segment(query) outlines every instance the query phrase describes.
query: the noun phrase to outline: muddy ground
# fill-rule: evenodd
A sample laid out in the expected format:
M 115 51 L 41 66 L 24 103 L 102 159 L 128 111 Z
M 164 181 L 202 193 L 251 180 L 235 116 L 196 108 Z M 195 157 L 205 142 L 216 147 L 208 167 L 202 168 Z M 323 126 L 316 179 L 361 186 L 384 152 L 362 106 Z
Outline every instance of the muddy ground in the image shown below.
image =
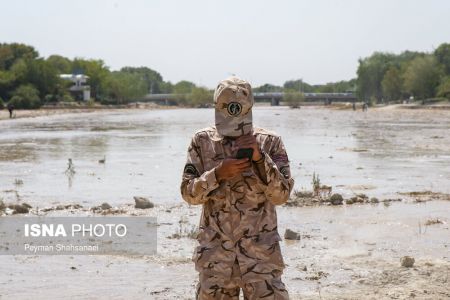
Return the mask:
M 285 205 L 278 208 L 280 235 L 288 228 L 300 233 L 300 240 L 282 240 L 281 245 L 287 267 L 283 278 L 293 299 L 450 299 L 450 265 L 450 200 L 436 200 L 436 195 L 425 192 L 413 192 L 408 195 L 399 195 L 403 200 L 392 202 L 382 200 L 378 203 L 361 203 L 334 205 L 328 202 L 319 202 L 315 205 L 298 207 Z M 26 256 L 20 255 L 0 257 L 0 299 L 193 299 L 193 291 L 197 277 L 190 259 L 195 243 L 194 236 L 200 213 L 200 207 L 182 203 L 178 205 L 158 205 L 149 209 L 136 209 L 131 203 L 108 209 L 98 209 L 94 212 L 101 215 L 156 216 L 158 221 L 158 254 L 153 256 Z M 79 205 L 49 207 L 38 209 L 32 207 L 27 215 L 70 216 L 94 215 L 93 208 Z M 400 259 L 405 255 L 414 257 L 415 262 L 412 268 L 401 267 Z M 7 218 L 5 212 L 12 214 L 11 209 L 4 209 L 2 218 Z M 420 193 L 420 201 L 415 198 Z
M 126 109 L 155 109 L 162 108 L 167 109 L 167 106 L 162 106 L 152 103 L 136 103 L 125 105 L 100 105 L 98 104 L 90 106 L 86 105 L 81 105 L 75 102 L 72 104 L 56 106 L 45 106 L 39 109 L 13 110 L 13 119 L 32 118 L 45 116 L 49 116 L 73 114 L 83 113 L 102 112 L 107 112 L 122 111 Z M 5 108 L 2 110 L 0 110 L 0 120 L 10 119 L 9 111 Z

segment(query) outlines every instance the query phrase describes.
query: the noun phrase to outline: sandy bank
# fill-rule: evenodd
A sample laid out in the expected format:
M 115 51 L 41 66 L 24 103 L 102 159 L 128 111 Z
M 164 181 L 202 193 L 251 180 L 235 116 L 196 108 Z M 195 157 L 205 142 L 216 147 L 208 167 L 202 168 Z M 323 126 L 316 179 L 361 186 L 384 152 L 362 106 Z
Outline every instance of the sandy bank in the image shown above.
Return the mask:
M 44 107 L 39 109 L 31 110 L 14 110 L 14 119 L 23 118 L 30 118 L 44 116 L 49 116 L 65 114 L 87 113 L 94 112 L 101 112 L 122 111 L 126 110 L 147 109 L 166 109 L 175 108 L 172 106 L 161 106 L 156 104 L 150 103 L 140 103 L 136 104 L 132 104 L 120 106 L 100 106 L 100 105 L 92 107 Z M 4 109 L 0 111 L 0 120 L 5 120 L 10 119 L 8 110 Z

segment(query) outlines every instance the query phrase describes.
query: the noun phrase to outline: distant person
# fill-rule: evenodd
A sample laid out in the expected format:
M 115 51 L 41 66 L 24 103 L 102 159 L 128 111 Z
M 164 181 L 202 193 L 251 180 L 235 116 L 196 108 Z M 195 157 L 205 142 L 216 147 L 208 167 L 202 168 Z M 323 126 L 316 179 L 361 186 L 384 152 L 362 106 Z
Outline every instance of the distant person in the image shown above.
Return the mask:
M 364 102 L 362 108 L 363 111 L 367 111 L 368 110 L 368 106 L 367 102 Z
M 354 112 L 355 110 L 356 112 L 356 105 L 354 101 L 352 107 Z
M 13 118 L 13 113 L 15 108 L 13 104 L 12 103 L 8 103 L 7 108 L 9 112 L 10 118 Z
M 196 289 L 196 299 L 239 299 L 240 289 L 243 290 L 244 299 L 290 299 L 281 277 L 285 266 L 279 244 L 281 238 L 277 230 L 277 221 L 276 206 L 287 202 L 295 181 L 291 177 L 288 157 L 280 136 L 271 131 L 253 126 L 252 111 L 254 100 L 250 84 L 236 77 L 231 77 L 220 82 L 214 93 L 215 115 L 215 126 L 199 130 L 194 134 L 189 147 L 181 185 L 181 193 L 184 200 L 190 204 L 203 205 L 198 236 L 199 245 L 196 249 L 193 258 L 196 268 L 199 273 L 199 282 Z

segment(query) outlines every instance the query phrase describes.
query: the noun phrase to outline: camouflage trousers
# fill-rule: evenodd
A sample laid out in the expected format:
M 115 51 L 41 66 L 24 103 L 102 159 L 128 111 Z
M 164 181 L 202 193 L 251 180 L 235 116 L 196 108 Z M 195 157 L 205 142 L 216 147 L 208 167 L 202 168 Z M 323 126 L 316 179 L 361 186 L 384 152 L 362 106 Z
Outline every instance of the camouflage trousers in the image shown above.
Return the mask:
M 233 266 L 231 279 L 220 283 L 214 280 L 214 277 L 209 277 L 204 274 L 200 273 L 199 278 L 199 282 L 196 289 L 196 300 L 238 300 L 241 288 L 245 300 L 263 299 L 268 300 L 288 300 L 289 296 L 284 284 L 281 280 L 281 276 L 274 277 L 270 279 L 262 281 L 247 283 L 243 282 L 237 261 Z

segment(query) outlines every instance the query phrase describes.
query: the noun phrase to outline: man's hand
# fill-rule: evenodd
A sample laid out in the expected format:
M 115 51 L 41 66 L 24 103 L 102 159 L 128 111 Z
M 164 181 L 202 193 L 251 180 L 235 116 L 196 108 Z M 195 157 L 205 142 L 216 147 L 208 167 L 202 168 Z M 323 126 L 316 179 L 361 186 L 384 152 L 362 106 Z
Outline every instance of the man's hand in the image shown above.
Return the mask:
M 230 179 L 240 174 L 250 167 L 251 166 L 251 162 L 247 158 L 239 159 L 229 158 L 225 158 L 216 169 L 215 172 L 217 181 L 226 180 Z
M 253 150 L 253 154 L 252 159 L 253 161 L 257 161 L 261 159 L 262 157 L 259 147 L 257 143 L 256 137 L 250 133 L 251 134 L 243 135 L 241 136 L 236 139 L 234 147 L 236 150 L 240 148 L 252 148 Z

